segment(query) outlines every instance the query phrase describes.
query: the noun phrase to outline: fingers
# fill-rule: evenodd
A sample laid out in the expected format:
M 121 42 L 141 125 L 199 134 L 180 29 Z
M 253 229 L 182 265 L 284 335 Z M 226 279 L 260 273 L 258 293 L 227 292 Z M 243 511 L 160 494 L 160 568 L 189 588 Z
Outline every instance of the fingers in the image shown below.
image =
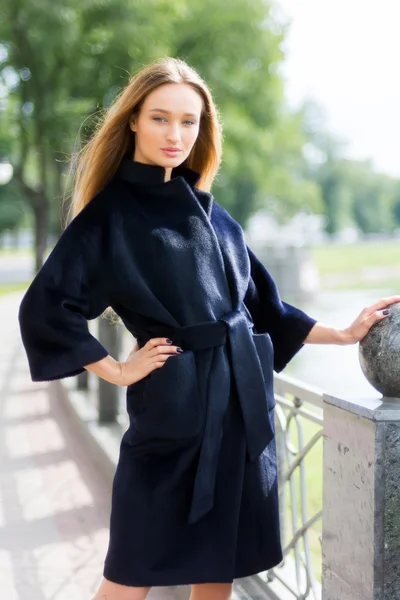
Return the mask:
M 171 340 L 167 341 L 169 339 L 164 337 L 162 338 L 151 338 L 144 346 L 144 348 L 149 349 L 151 349 L 159 345 L 164 345 L 171 346 L 172 344 Z
M 150 363 L 149 361 L 149 366 L 152 368 L 157 368 L 162 367 L 171 355 L 172 354 L 158 354 Z
M 174 354 L 181 353 L 181 349 L 178 350 L 179 346 L 168 344 L 167 339 L 169 338 L 152 338 L 145 344 L 144 348 L 147 352 L 147 356 L 151 358 L 155 357 L 159 357 L 162 355 L 166 355 L 167 359 L 169 355 Z
M 390 311 L 386 314 L 384 314 L 385 309 L 381 310 L 379 310 L 374 312 L 365 319 L 364 321 L 370 328 L 376 321 L 384 319 L 388 317 L 390 313 Z
M 142 348 L 136 351 L 132 350 L 127 360 L 122 365 L 124 368 L 126 376 L 125 379 L 129 379 L 129 385 L 142 379 L 148 375 L 154 370 L 162 367 L 171 355 L 179 355 L 183 350 L 172 344 L 172 341 L 167 342 L 168 338 L 151 338 Z
M 370 314 L 380 310 L 383 309 L 391 304 L 396 302 L 400 302 L 400 296 L 389 296 L 391 297 L 386 297 L 382 298 L 375 303 L 365 308 L 363 312 L 370 315 Z
M 163 345 L 160 345 L 148 351 L 147 354 L 148 357 L 157 357 L 163 355 L 179 354 L 177 346 L 171 346 L 167 347 Z

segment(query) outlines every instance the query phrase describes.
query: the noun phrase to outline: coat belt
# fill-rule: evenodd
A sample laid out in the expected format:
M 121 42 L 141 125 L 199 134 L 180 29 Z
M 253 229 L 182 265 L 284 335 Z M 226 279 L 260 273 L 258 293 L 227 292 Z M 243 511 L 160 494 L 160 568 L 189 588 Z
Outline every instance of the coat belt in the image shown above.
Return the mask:
M 250 460 L 255 460 L 263 451 L 274 435 L 267 406 L 265 383 L 258 355 L 247 320 L 239 310 L 228 312 L 218 320 L 199 323 L 193 326 L 186 326 L 173 329 L 161 327 L 158 335 L 171 337 L 176 345 L 182 346 L 186 350 L 202 350 L 224 345 L 229 338 L 229 349 L 234 379 L 241 408 L 247 444 L 247 450 Z M 189 518 L 190 523 L 196 522 L 213 508 L 216 475 L 223 428 L 223 420 L 229 400 L 230 390 L 230 373 L 220 371 L 225 365 L 212 363 L 207 393 L 208 397 L 206 422 L 195 479 Z

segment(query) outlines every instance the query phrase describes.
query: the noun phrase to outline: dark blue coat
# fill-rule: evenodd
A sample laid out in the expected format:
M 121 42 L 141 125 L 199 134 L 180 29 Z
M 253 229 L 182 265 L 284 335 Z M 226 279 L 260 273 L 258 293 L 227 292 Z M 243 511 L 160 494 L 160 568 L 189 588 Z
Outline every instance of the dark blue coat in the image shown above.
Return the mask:
M 146 165 L 124 158 L 117 173 L 68 226 L 23 298 L 19 313 L 20 327 L 33 381 L 46 381 L 76 375 L 109 353 L 88 331 L 87 321 L 97 317 L 110 305 L 142 347 L 150 337 L 167 336 L 184 349 L 184 354 L 171 356 L 164 365 L 127 389 L 127 409 L 131 424 L 122 438 L 120 456 L 113 484 L 110 541 L 103 575 L 117 583 L 136 586 L 169 585 L 208 582 L 225 582 L 268 569 L 281 561 L 274 426 L 273 368 L 279 373 L 302 345 L 316 321 L 298 309 L 280 300 L 278 291 L 267 270 L 245 244 L 242 228 L 212 196 L 195 188 L 200 175 L 182 166 L 173 170 L 171 181 L 165 183 L 163 167 Z

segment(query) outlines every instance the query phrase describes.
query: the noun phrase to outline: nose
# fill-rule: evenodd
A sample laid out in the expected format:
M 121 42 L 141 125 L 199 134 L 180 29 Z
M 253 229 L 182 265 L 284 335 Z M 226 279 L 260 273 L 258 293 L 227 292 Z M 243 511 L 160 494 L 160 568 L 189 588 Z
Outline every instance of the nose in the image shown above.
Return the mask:
M 168 129 L 167 134 L 167 140 L 172 143 L 177 144 L 181 139 L 180 124 L 178 123 L 173 122 Z

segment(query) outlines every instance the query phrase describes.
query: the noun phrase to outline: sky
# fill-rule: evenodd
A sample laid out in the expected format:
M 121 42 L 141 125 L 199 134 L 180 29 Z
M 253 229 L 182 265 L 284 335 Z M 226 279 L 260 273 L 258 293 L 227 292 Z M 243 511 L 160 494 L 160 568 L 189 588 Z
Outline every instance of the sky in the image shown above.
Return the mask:
M 281 70 L 286 81 L 286 93 L 289 104 L 296 107 L 305 97 L 315 100 L 325 113 L 325 121 L 329 131 L 348 141 L 345 151 L 345 155 L 358 159 L 371 158 L 377 170 L 400 178 L 400 0 L 324 0 L 275 0 L 283 14 L 291 23 L 285 44 L 286 60 Z

